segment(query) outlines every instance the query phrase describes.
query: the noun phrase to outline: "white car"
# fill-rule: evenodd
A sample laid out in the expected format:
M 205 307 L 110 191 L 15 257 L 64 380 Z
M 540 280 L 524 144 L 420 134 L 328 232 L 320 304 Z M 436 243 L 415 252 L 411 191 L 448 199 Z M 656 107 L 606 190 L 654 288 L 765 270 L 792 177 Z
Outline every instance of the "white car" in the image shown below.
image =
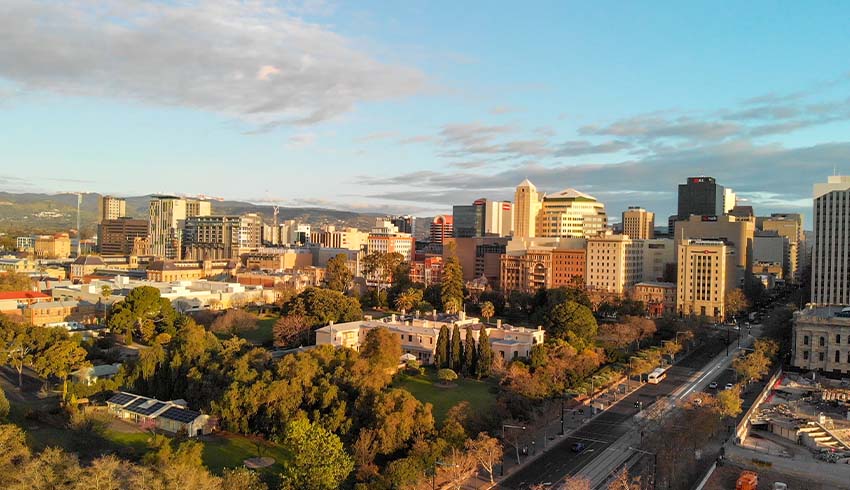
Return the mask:
M 715 381 L 713 381 L 707 386 L 710 387 L 708 388 L 713 390 L 718 388 L 718 383 Z
M 724 388 L 724 390 L 730 390 L 734 388 L 734 385 L 731 383 L 727 383 Z

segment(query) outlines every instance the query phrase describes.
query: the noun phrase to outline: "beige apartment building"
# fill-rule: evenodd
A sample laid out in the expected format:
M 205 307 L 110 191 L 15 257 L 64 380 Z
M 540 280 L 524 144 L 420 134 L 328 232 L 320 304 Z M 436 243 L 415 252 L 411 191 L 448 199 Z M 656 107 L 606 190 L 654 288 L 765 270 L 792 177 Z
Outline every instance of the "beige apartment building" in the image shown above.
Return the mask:
M 717 240 L 722 241 L 736 249 L 734 258 L 736 266 L 739 270 L 739 277 L 743 278 L 745 272 L 751 272 L 753 261 L 753 243 L 755 231 L 755 220 L 742 219 L 727 215 L 721 216 L 703 216 L 693 215 L 687 220 L 675 222 L 675 239 L 677 243 L 687 240 Z
M 586 287 L 589 291 L 598 295 L 605 295 L 618 297 L 624 295 L 631 287 L 642 279 L 641 242 L 633 240 L 625 235 L 612 235 L 608 234 L 587 239 Z
M 505 293 L 516 291 L 532 294 L 542 288 L 553 288 L 580 285 L 584 284 L 586 261 L 586 240 L 578 238 L 555 239 L 531 238 L 529 239 L 516 239 L 507 243 L 506 250 L 500 260 L 500 289 Z
M 209 201 L 201 201 L 173 196 L 158 195 L 152 197 L 149 207 L 149 241 L 150 251 L 154 256 L 170 259 L 178 259 L 182 257 L 182 231 L 181 226 L 187 217 L 202 216 L 208 216 L 212 213 Z
M 100 221 L 101 223 L 108 220 L 115 220 L 126 216 L 126 199 L 117 198 L 112 196 L 102 196 L 100 200 Z
M 678 272 L 676 309 L 679 314 L 703 316 L 720 321 L 726 317 L 726 293 L 738 286 L 736 267 L 737 262 L 735 248 L 720 240 L 685 240 L 678 243 Z
M 607 217 L 604 204 L 597 201 L 594 197 L 571 188 L 543 197 L 542 206 L 536 219 L 536 237 L 565 237 L 588 238 L 593 237 L 607 230 Z
M 633 239 L 650 239 L 654 238 L 655 217 L 654 213 L 646 210 L 640 207 L 630 207 L 622 213 L 623 234 L 628 236 Z
M 845 374 L 850 374 L 850 308 L 839 306 L 829 307 L 811 307 L 795 312 L 792 333 L 792 366 L 803 369 Z
M 322 247 L 352 250 L 357 251 L 361 250 L 368 242 L 369 233 L 361 231 L 355 228 L 338 229 L 333 225 L 326 225 L 319 230 L 310 232 L 310 243 L 322 245 Z
M 533 346 L 545 342 L 545 333 L 540 327 L 533 329 L 503 325 L 499 321 L 495 327 L 483 325 L 477 318 L 466 317 L 462 313 L 458 319 L 432 319 L 390 316 L 379 320 L 373 320 L 367 316 L 363 320 L 338 324 L 331 324 L 316 330 L 316 345 L 334 345 L 358 350 L 364 341 L 369 330 L 382 327 L 386 328 L 392 333 L 400 337 L 403 353 L 413 355 L 423 364 L 433 364 L 439 333 L 442 326 L 446 326 L 451 334 L 454 324 L 459 326 L 461 334 L 465 338 L 466 327 L 471 327 L 474 340 L 477 344 L 481 327 L 486 329 L 494 357 L 509 360 L 529 357 Z
M 518 185 L 515 191 L 513 211 L 513 236 L 516 238 L 527 238 L 534 237 L 536 233 L 536 221 L 541 205 L 540 196 L 535 186 L 527 178 L 523 182 Z
M 34 243 L 34 253 L 37 258 L 46 259 L 56 259 L 69 258 L 71 254 L 71 241 L 68 233 L 57 233 L 53 235 L 44 235 L 36 237 Z

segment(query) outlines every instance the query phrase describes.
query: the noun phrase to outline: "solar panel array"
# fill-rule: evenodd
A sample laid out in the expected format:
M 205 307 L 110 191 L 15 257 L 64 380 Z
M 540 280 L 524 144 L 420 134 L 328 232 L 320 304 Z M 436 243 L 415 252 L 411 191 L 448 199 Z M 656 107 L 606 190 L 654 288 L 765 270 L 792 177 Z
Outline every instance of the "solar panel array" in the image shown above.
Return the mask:
M 161 402 L 157 402 L 151 405 L 147 406 L 141 406 L 150 400 L 141 398 L 128 405 L 125 409 L 130 411 L 141 415 L 146 416 L 150 415 L 163 408 L 166 404 Z
M 123 393 L 118 393 L 110 398 L 107 403 L 117 404 L 122 406 L 135 399 L 139 396 L 121 392 Z
M 189 423 L 193 421 L 202 414 L 192 410 L 184 409 L 176 407 L 171 407 L 159 416 L 182 423 Z

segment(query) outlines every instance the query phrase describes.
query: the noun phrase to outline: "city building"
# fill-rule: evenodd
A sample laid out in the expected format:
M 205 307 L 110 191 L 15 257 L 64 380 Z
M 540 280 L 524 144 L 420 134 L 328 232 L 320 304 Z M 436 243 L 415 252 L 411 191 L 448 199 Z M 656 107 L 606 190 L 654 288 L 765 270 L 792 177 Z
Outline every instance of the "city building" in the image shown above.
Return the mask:
M 737 286 L 735 248 L 719 240 L 697 240 L 687 239 L 678 242 L 678 274 L 676 298 L 676 311 L 681 315 L 694 315 L 712 318 L 717 322 L 726 318 L 726 293 Z
M 454 236 L 453 229 L 453 215 L 439 215 L 434 217 L 430 226 L 430 232 L 429 239 L 430 243 L 442 245 L 446 242 L 446 240 Z
M 182 260 L 178 261 L 166 259 L 158 259 L 149 263 L 146 268 L 146 277 L 149 281 L 162 282 L 184 281 L 215 277 L 233 277 L 237 268 L 237 263 L 232 259 L 206 260 Z
M 622 221 L 623 233 L 633 239 L 649 239 L 654 238 L 654 227 L 655 229 L 654 213 L 646 210 L 640 207 L 630 207 L 622 213 Z
M 732 209 L 736 207 L 737 203 L 737 198 L 735 192 L 730 188 L 724 188 L 724 210 L 723 214 L 729 214 Z
M 16 250 L 23 252 L 33 252 L 35 244 L 35 236 L 20 236 L 16 238 Z
M 500 268 L 500 260 L 510 239 L 506 237 L 476 237 L 472 238 L 454 238 L 454 253 L 461 265 L 464 281 L 468 282 L 483 277 L 491 284 L 499 284 Z M 444 260 L 451 252 L 451 247 L 444 247 Z
M 814 246 L 812 256 L 812 302 L 817 305 L 850 305 L 850 249 L 850 184 L 850 176 L 829 176 L 827 183 L 815 183 L 813 191 Z
M 411 263 L 410 270 L 410 280 L 414 283 L 418 283 L 423 284 L 427 287 L 433 284 L 440 284 L 442 280 L 444 261 L 442 256 L 433 256 L 427 257 L 422 260 L 415 260 Z
M 629 291 L 631 287 L 642 279 L 643 267 L 641 257 L 641 248 L 640 243 L 633 240 L 626 235 L 600 235 L 587 239 L 586 266 L 586 286 L 589 292 L 595 296 L 620 297 Z
M 535 186 L 527 179 L 526 179 L 516 187 L 515 194 L 513 212 L 513 236 L 519 238 L 530 238 L 535 236 L 536 232 L 536 221 L 541 205 L 540 196 Z
M 415 251 L 415 241 L 411 234 L 399 232 L 397 227 L 387 220 L 378 218 L 367 239 L 367 253 L 373 253 L 377 252 L 386 253 L 398 253 L 402 255 L 404 261 L 410 262 Z
M 789 257 L 789 249 L 790 245 L 787 237 L 779 235 L 776 231 L 757 231 L 754 233 L 753 248 L 754 273 L 768 273 L 773 275 L 777 279 L 784 279 L 786 272 L 789 268 L 787 261 Z
M 633 299 L 641 302 L 645 305 L 648 315 L 657 318 L 666 315 L 674 315 L 676 312 L 676 284 L 671 282 L 663 282 L 647 281 L 635 284 L 633 288 Z
M 792 365 L 796 368 L 841 374 L 850 374 L 850 308 L 839 306 L 827 306 L 815 307 L 811 306 L 794 313 L 792 332 Z
M 677 220 L 688 220 L 690 216 L 720 216 L 726 213 L 726 193 L 723 185 L 718 185 L 713 177 L 700 177 L 689 177 L 685 183 L 678 186 L 678 197 Z
M 104 195 L 106 196 L 101 196 L 99 204 L 100 218 L 99 222 L 101 223 L 108 220 L 113 220 L 125 217 L 126 215 L 126 203 L 125 199 Z
M 97 312 L 96 303 L 92 302 L 71 300 L 57 300 L 59 301 L 38 302 L 25 306 L 22 310 L 22 316 L 24 321 L 29 324 L 36 326 L 47 326 L 63 324 L 69 322 L 75 322 L 83 324 L 91 324 L 97 322 Z
M 594 197 L 571 188 L 553 194 L 543 196 L 542 206 L 536 219 L 536 231 L 535 236 L 552 238 L 561 237 L 590 238 L 607 230 L 607 217 L 604 204 L 597 201 Z
M 391 223 L 397 227 L 399 232 L 408 234 L 415 235 L 416 225 L 415 227 L 416 217 L 409 215 L 402 216 L 396 216 L 389 219 Z
M 532 294 L 543 288 L 551 288 L 584 285 L 586 265 L 586 241 L 582 239 L 554 239 L 531 238 L 527 239 L 516 239 L 509 241 L 505 252 L 501 257 L 500 288 L 505 294 L 515 291 Z
M 453 236 L 457 238 L 462 238 L 481 237 L 485 236 L 485 218 L 486 206 L 473 204 L 471 205 L 453 205 Z
M 178 259 L 182 257 L 182 230 L 181 225 L 188 217 L 203 216 L 210 216 L 211 210 L 209 201 L 200 201 L 172 196 L 158 195 L 151 198 L 149 209 L 149 242 L 151 255 L 168 259 Z
M 101 257 L 94 255 L 83 255 L 78 257 L 71 263 L 69 276 L 70 280 L 76 282 L 83 281 L 85 277 L 94 273 L 98 269 L 105 267 L 105 262 Z
M 513 210 L 512 203 L 508 201 L 493 201 L 485 199 L 478 199 L 472 205 L 484 207 L 484 236 L 489 236 L 502 237 L 511 236 L 513 231 Z
M 484 325 L 477 318 L 467 317 L 462 313 L 457 317 L 441 317 L 436 315 L 435 319 L 390 316 L 379 320 L 374 320 L 367 316 L 363 320 L 338 324 L 330 324 L 316 330 L 316 345 L 331 345 L 359 350 L 369 331 L 376 328 L 386 328 L 393 334 L 399 336 L 403 353 L 413 355 L 421 364 L 433 364 L 437 346 L 437 341 L 441 327 L 446 326 L 450 333 L 457 324 L 463 336 L 467 328 L 470 328 L 477 346 L 480 329 L 485 328 L 488 335 L 494 358 L 509 360 L 529 357 L 533 346 L 544 343 L 546 333 L 539 327 L 535 329 L 502 325 L 500 319 L 495 327 Z
M 183 258 L 189 260 L 214 260 L 236 258 L 245 253 L 258 250 L 261 245 L 262 219 L 258 214 L 251 213 L 238 216 L 199 216 L 187 217 L 182 226 L 182 248 Z
M 656 282 L 671 282 L 676 280 L 676 273 L 675 273 L 677 257 L 675 240 L 666 238 L 654 238 L 656 239 L 638 240 L 633 240 L 639 249 L 640 257 L 642 266 L 641 281 Z
M 358 251 L 365 247 L 368 241 L 368 232 L 363 232 L 355 228 L 338 229 L 333 225 L 326 225 L 317 231 L 311 231 L 310 236 L 310 243 L 329 248 L 340 248 L 349 250 Z
M 146 248 L 149 228 L 148 221 L 126 217 L 120 217 L 112 219 L 104 219 L 98 226 L 98 234 L 99 250 L 102 255 L 143 255 L 147 252 L 138 248 Z
M 753 256 L 753 243 L 755 231 L 755 220 L 741 220 L 732 215 L 714 216 L 704 216 L 692 215 L 686 220 L 675 222 L 675 237 L 676 243 L 695 239 L 724 241 L 727 245 L 736 248 L 736 252 L 734 256 L 738 270 L 737 279 L 742 286 L 747 274 L 752 272 Z
M 732 208 L 726 213 L 737 218 L 738 221 L 751 221 L 755 223 L 756 219 L 753 207 L 748 205 L 737 205 Z
M 45 235 L 37 236 L 34 241 L 34 253 L 37 258 L 44 259 L 60 259 L 69 258 L 71 254 L 71 240 L 69 234 L 65 233 L 57 233 L 52 235 Z
M 783 262 L 785 280 L 800 282 L 801 274 L 807 262 L 807 255 L 803 225 L 803 218 L 801 214 L 793 213 L 775 213 L 767 217 L 757 218 L 757 228 L 767 232 L 773 231 L 788 240 L 787 256 Z

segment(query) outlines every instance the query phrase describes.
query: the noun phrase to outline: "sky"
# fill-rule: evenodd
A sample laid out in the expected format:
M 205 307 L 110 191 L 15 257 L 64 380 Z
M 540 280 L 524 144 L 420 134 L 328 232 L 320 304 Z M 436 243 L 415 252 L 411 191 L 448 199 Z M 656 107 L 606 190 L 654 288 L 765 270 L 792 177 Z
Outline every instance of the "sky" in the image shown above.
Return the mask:
M 677 185 L 690 176 L 709 175 L 737 192 L 740 204 L 753 205 L 757 213 L 811 212 L 811 186 L 836 172 L 850 174 L 850 5 L 843 2 L 671 2 L 331 1 L 270 2 L 261 0 L 182 2 L 3 0 L 0 4 L 0 190 L 19 192 L 97 192 L 131 196 L 157 192 L 206 195 L 264 203 L 431 216 L 480 198 L 512 199 L 514 187 L 526 177 L 547 193 L 573 186 L 605 203 L 610 217 L 635 204 L 656 212 L 658 225 L 675 212 Z

